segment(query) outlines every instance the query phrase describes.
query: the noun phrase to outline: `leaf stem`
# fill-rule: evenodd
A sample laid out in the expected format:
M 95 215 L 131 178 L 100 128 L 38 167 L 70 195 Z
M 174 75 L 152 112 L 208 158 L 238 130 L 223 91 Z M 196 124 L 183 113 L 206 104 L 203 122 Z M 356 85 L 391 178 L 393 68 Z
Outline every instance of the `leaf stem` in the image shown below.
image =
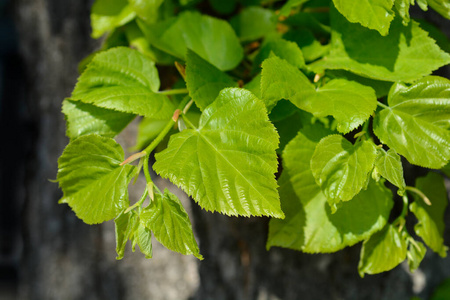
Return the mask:
M 406 215 L 408 211 L 408 207 L 409 201 L 407 196 L 405 195 L 402 196 L 403 204 L 402 211 L 400 215 L 391 223 L 394 225 L 399 225 L 399 231 L 401 231 L 401 230 L 404 225 Z
M 377 104 L 379 106 L 385 109 L 389 109 L 389 106 L 386 105 L 378 101 Z
M 167 134 L 172 128 L 175 122 L 171 118 L 163 129 L 155 139 L 145 148 L 143 152 L 146 152 L 146 157 L 145 155 L 146 159 L 150 154 L 156 147 L 164 138 Z M 144 163 L 145 165 L 145 160 Z
M 183 114 L 182 117 L 184 121 L 187 125 L 193 129 L 197 129 L 197 127 L 189 120 L 185 114 Z
M 143 169 L 147 184 L 147 189 L 146 187 L 147 194 L 150 190 L 150 196 L 153 201 L 153 187 L 155 187 L 160 194 L 161 192 L 157 186 L 153 182 L 149 170 L 149 157 L 151 153 L 157 146 L 165 137 L 173 127 L 176 122 L 181 111 L 181 109 L 185 109 L 189 104 L 190 97 L 186 97 L 181 102 L 178 107 L 174 112 L 173 117 L 169 120 L 165 126 L 155 139 L 142 151 L 138 153 L 132 155 L 124 161 L 121 165 L 128 163 L 140 158 L 144 165 Z
M 407 211 L 408 213 L 408 208 L 409 200 L 407 196 L 405 195 L 402 196 L 403 204 L 401 216 L 404 217 L 402 218 L 406 217 Z
M 410 238 L 409 241 L 409 243 L 413 245 L 418 251 L 420 251 L 420 247 L 417 243 L 413 238 Z
M 431 206 L 432 204 L 430 200 L 423 192 L 418 189 L 414 187 L 408 186 L 406 186 L 405 189 L 410 191 L 418 195 L 427 205 Z
M 174 112 L 174 116 L 170 119 L 166 125 L 156 138 L 145 148 L 143 152 L 147 153 L 144 157 L 144 174 L 148 185 L 152 185 L 156 188 L 159 193 L 162 193 L 157 186 L 153 182 L 150 175 L 149 168 L 149 157 L 151 153 L 157 146 L 165 137 L 173 127 L 177 120 L 181 109 L 185 109 L 185 106 L 187 106 L 190 99 L 189 97 L 185 97 L 181 102 L 178 107 Z M 177 116 L 175 119 L 175 114 Z
M 171 118 L 163 129 L 159 134 L 143 151 L 147 153 L 146 156 L 149 156 L 150 154 L 156 147 L 165 137 L 176 122 L 176 119 L 172 118 Z M 185 107 L 188 103 L 190 99 L 190 98 L 186 97 L 179 105 L 177 109 L 175 110 L 174 115 L 179 113 L 179 111 Z M 145 160 L 144 163 L 145 165 Z
M 370 139 L 370 135 L 368 131 L 369 131 L 369 125 L 370 117 L 363 125 L 362 129 L 359 133 L 355 134 L 354 138 L 357 138 L 356 143 L 358 142 L 364 137 L 368 140 Z
M 186 94 L 190 93 L 189 92 L 188 89 L 184 88 L 185 89 L 174 89 L 161 91 L 157 92 L 158 94 L 169 95 Z
M 144 193 L 141 197 L 140 200 L 133 205 L 127 208 L 124 213 L 126 214 L 127 213 L 132 210 L 136 207 L 141 206 L 145 200 L 148 194 L 148 190 L 146 186 Z
M 122 166 L 129 163 L 133 162 L 138 159 L 144 157 L 147 153 L 144 151 L 133 154 L 133 155 L 130 156 L 118 165 Z
M 183 110 L 182 113 L 185 114 L 186 114 L 188 110 L 189 110 L 192 105 L 194 101 L 192 98 L 186 105 Z

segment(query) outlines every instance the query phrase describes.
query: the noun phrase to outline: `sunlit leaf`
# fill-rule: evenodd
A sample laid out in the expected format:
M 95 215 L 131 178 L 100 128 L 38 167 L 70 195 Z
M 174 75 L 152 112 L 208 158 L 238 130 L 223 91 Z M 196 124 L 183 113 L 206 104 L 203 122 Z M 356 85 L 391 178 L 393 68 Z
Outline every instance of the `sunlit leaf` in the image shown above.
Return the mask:
M 398 265 L 406 259 L 407 251 L 407 243 L 405 237 L 403 236 L 403 232 L 399 232 L 398 228 L 392 225 L 388 225 L 381 231 L 376 233 L 363 243 L 358 270 L 361 277 L 364 277 L 364 274 L 375 274 L 390 270 Z
M 116 247 L 117 256 L 118 261 L 123 258 L 127 241 L 131 239 L 138 225 L 138 216 L 133 212 L 126 214 L 122 213 L 114 219 L 115 225 Z
M 350 22 L 359 23 L 368 28 L 377 30 L 383 36 L 388 35 L 390 24 L 394 17 L 394 12 L 392 8 L 395 0 L 365 0 L 361 1 L 347 0 L 333 0 L 334 3 L 338 11 L 346 17 Z
M 164 1 L 165 0 L 128 0 L 129 3 L 132 8 L 140 18 L 150 23 L 155 22 L 158 18 L 158 9 L 160 6 Z
M 177 197 L 166 189 L 163 195 L 156 193 L 154 198 L 150 205 L 144 209 L 140 216 L 142 224 L 153 232 L 157 240 L 167 248 L 185 255 L 192 254 L 199 259 L 203 259 L 199 252 L 199 249 L 194 237 L 191 224 L 187 213 Z
M 305 64 L 304 58 L 301 50 L 298 45 L 294 42 L 283 39 L 277 36 L 278 37 L 271 37 L 265 40 L 258 54 L 255 58 L 253 64 L 254 64 L 253 71 L 258 71 L 261 64 L 265 59 L 273 55 L 285 60 L 293 66 L 299 68 L 304 68 Z
M 444 214 L 448 204 L 447 193 L 443 179 L 439 174 L 429 172 L 426 177 L 417 178 L 416 187 L 428 197 L 431 203 L 431 206 L 426 204 L 420 197 L 416 197 L 414 202 L 410 205 L 410 209 L 418 219 L 418 223 L 415 225 L 414 229 L 417 235 L 421 237 L 426 244 L 435 252 L 441 256 L 446 258 L 448 247 L 444 245 L 444 240 L 443 235 L 445 226 L 444 221 Z
M 160 83 L 158 73 L 154 63 L 138 51 L 123 47 L 119 47 L 97 54 L 89 64 L 83 74 L 79 77 L 78 82 L 70 98 L 72 100 L 77 100 L 103 108 L 119 111 L 125 113 L 137 114 L 151 118 L 157 118 L 162 119 L 171 117 L 174 111 L 174 107 L 170 100 L 165 96 L 157 93 L 159 88 Z
M 433 76 L 422 79 L 410 86 L 400 83 L 394 84 L 388 96 L 389 107 L 376 114 L 374 121 L 374 132 L 382 142 L 406 158 L 410 163 L 425 167 L 438 169 L 444 166 L 450 158 L 450 81 L 444 78 Z
M 92 38 L 98 38 L 102 36 L 102 35 L 115 29 L 115 28 L 125 24 L 132 20 L 136 15 L 132 8 L 128 4 L 128 0 L 96 0 L 92 7 L 91 14 Z
M 429 74 L 440 67 L 450 63 L 450 55 L 441 50 L 427 32 L 420 28 L 418 22 L 412 21 L 405 27 L 402 23 L 401 18 L 395 18 L 391 25 L 390 33 L 384 37 L 377 32 L 353 23 L 348 22 L 341 14 L 331 10 L 332 34 L 330 53 L 323 59 L 309 66 L 319 73 L 324 69 L 344 69 L 363 76 L 379 80 L 412 82 Z
M 191 49 L 203 58 L 221 70 L 230 70 L 237 66 L 243 57 L 243 50 L 235 33 L 229 24 L 225 21 L 195 12 L 191 11 L 185 11 L 177 16 L 154 24 L 149 25 L 138 23 L 152 45 L 174 56 L 182 59 L 186 59 L 187 49 Z
M 133 119 L 135 115 L 97 107 L 91 104 L 65 99 L 63 102 L 62 110 L 65 115 L 67 123 L 66 125 L 67 129 L 66 134 L 70 139 L 74 139 L 80 136 L 90 134 L 98 134 L 107 137 L 113 138 L 125 128 Z
M 375 161 L 375 165 L 376 171 L 390 182 L 396 186 L 401 190 L 404 190 L 406 185 L 403 174 L 403 168 L 400 156 L 394 151 L 390 148 L 387 152 L 383 149 L 379 149 L 378 154 Z
M 278 217 L 284 217 L 280 207 L 276 181 L 274 175 L 277 170 L 277 159 L 275 150 L 278 146 L 278 136 L 273 125 L 269 122 L 266 110 L 262 102 L 249 92 L 243 89 L 229 88 L 222 91 L 214 102 L 203 111 L 198 129 L 187 129 L 178 134 L 172 135 L 167 149 L 155 155 L 156 161 L 154 168 L 156 172 L 179 186 L 197 201 L 202 208 L 211 211 L 218 211 L 228 215 L 259 216 L 264 215 Z
M 251 6 L 243 9 L 240 13 L 230 20 L 230 23 L 233 27 L 236 32 L 238 37 L 243 41 L 250 41 L 259 39 L 271 33 L 275 32 L 276 26 L 276 17 L 273 11 L 261 7 L 255 6 Z M 218 0 L 221 2 L 226 2 L 228 1 Z
M 276 246 L 285 247 L 311 253 L 328 252 L 334 252 L 368 238 L 372 234 L 385 226 L 393 204 L 391 192 L 381 184 L 376 183 L 372 181 L 369 185 L 367 190 L 360 193 L 351 201 L 342 203 L 339 209 L 333 214 L 321 189 L 316 183 L 309 166 L 316 145 L 322 137 L 328 135 L 329 131 L 317 125 L 303 128 L 295 139 L 288 144 L 283 155 L 285 168 L 279 181 L 279 187 L 282 209 L 286 215 L 284 220 L 271 219 L 267 247 Z
M 376 156 L 376 146 L 370 141 L 361 141 L 353 145 L 341 135 L 331 135 L 322 139 L 317 145 L 311 160 L 311 169 L 317 183 L 329 200 L 331 204 L 336 204 L 341 201 L 346 201 L 350 200 L 364 188 L 368 181 L 368 174 L 373 168 Z
M 323 117 L 331 114 L 338 122 L 337 129 L 341 132 L 346 133 L 354 129 L 366 121 L 375 109 L 377 104 L 376 95 L 372 88 L 362 85 L 356 82 L 343 79 L 338 79 L 332 80 L 320 88 L 316 88 L 301 71 L 278 57 L 272 57 L 264 61 L 263 66 L 261 84 L 262 97 L 269 108 L 273 107 L 277 101 L 284 98 L 289 100 L 298 107 L 313 114 L 315 117 Z
M 424 258 L 427 250 L 424 244 L 418 241 L 411 241 L 410 239 L 407 255 L 408 264 L 409 268 L 410 271 L 413 272 L 418 269 L 418 268 L 420 264 Z
M 227 75 L 208 62 L 203 59 L 193 51 L 188 50 L 186 58 L 186 84 L 189 91 L 189 94 L 199 108 L 203 110 L 216 99 L 222 89 L 229 87 L 237 87 L 237 83 Z
M 127 187 L 132 177 L 132 172 L 135 167 L 128 165 L 121 166 L 119 165 L 124 159 L 124 154 L 121 146 L 112 139 L 95 135 L 86 135 L 78 138 L 69 143 L 58 161 L 58 172 L 57 179 L 64 195 L 59 203 L 67 203 L 74 211 L 78 217 L 88 224 L 100 223 L 114 218 L 129 204 Z
M 429 5 L 436 11 L 440 14 L 447 19 L 450 19 L 450 2 L 447 0 L 427 0 Z

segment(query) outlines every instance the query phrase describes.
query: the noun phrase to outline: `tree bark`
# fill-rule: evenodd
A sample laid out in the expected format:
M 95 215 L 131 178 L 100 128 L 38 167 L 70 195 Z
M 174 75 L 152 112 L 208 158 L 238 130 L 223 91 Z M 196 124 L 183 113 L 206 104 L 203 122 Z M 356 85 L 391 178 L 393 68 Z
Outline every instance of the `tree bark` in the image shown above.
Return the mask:
M 65 124 L 61 109 L 61 101 L 68 96 L 76 83 L 78 62 L 94 50 L 100 44 L 90 38 L 89 11 L 92 0 L 15 0 L 16 22 L 20 36 L 21 56 L 24 62 L 27 81 L 25 100 L 32 126 L 28 132 L 33 155 L 26 160 L 25 179 L 22 212 L 22 246 L 18 293 L 20 299 L 109 299 L 215 299 L 253 299 L 257 300 L 294 299 L 409 299 L 413 295 L 427 297 L 442 279 L 450 275 L 450 258 L 442 259 L 429 250 L 421 268 L 412 276 L 404 263 L 390 272 L 361 279 L 357 272 L 360 246 L 351 247 L 335 254 L 313 255 L 277 248 L 266 251 L 265 246 L 268 222 L 267 218 L 232 218 L 203 211 L 192 201 L 186 198 L 182 200 L 190 214 L 204 259 L 201 263 L 192 257 L 175 254 L 154 243 L 154 259 L 146 260 L 138 253 L 127 252 L 123 261 L 115 261 L 114 225 L 110 222 L 104 225 L 88 226 L 78 219 L 68 206 L 56 204 L 62 194 L 57 185 L 48 180 L 56 178 L 57 160 L 68 140 L 65 136 Z M 134 133 L 132 127 L 118 137 L 122 143 L 131 146 Z M 142 190 L 144 183 L 141 179 L 136 190 Z M 447 245 L 450 240 L 447 229 Z

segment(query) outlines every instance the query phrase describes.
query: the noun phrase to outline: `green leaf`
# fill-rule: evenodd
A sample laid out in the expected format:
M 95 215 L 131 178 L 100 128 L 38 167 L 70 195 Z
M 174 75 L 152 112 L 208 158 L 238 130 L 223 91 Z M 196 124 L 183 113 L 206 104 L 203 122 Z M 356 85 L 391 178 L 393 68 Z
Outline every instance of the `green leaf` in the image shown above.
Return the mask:
M 392 225 L 388 225 L 383 230 L 372 235 L 368 240 L 364 241 L 361 251 L 361 255 L 358 267 L 358 270 L 361 277 L 364 277 L 364 274 L 375 274 L 390 270 L 392 269 L 405 260 L 407 253 L 407 243 L 401 231 L 399 232 L 398 228 Z
M 136 243 L 139 246 L 140 250 L 145 256 L 147 258 L 152 258 L 152 240 L 151 231 L 142 225 L 137 214 L 133 210 L 128 213 L 121 212 L 114 220 L 115 224 L 116 246 L 117 258 L 119 260 L 123 258 L 126 245 L 127 241 L 131 240 L 133 245 L 132 248 L 133 252 L 135 251 L 135 247 Z
M 284 16 L 288 16 L 291 12 L 292 9 L 297 6 L 300 6 L 309 1 L 310 0 L 290 0 L 286 2 L 280 10 L 279 15 Z
M 310 166 L 312 158 L 318 143 L 324 138 L 331 135 L 333 132 L 325 128 L 319 124 L 306 126 L 299 131 L 297 136 L 287 145 L 283 154 L 283 160 L 285 167 L 290 175 L 293 186 L 296 192 L 300 198 L 310 199 L 312 198 L 321 192 L 320 186 L 317 185 Z
M 437 45 L 444 51 L 448 53 L 450 53 L 450 40 L 445 33 L 438 28 L 433 24 L 429 22 L 424 19 L 418 19 L 414 21 L 416 21 L 419 23 L 421 28 L 425 30 L 429 33 L 429 36 L 435 40 Z
M 338 132 L 346 133 L 356 128 L 365 122 L 370 116 L 376 108 L 376 96 L 375 91 L 371 88 L 358 83 L 354 81 L 350 81 L 343 79 L 335 79 L 330 81 L 323 86 L 317 89 L 315 94 L 309 99 L 310 103 L 302 103 L 307 107 L 310 105 L 309 111 L 317 117 L 323 117 L 330 115 L 334 117 L 338 123 L 337 128 Z M 302 108 L 297 103 L 293 103 Z
M 316 145 L 322 137 L 328 135 L 329 131 L 317 125 L 302 128 L 298 136 L 286 146 L 283 157 L 285 170 L 279 180 L 282 209 L 287 216 L 282 220 L 271 219 L 269 227 L 269 236 L 267 247 L 280 246 L 312 253 L 334 252 L 362 241 L 385 226 L 393 204 L 391 192 L 381 184 L 376 183 L 372 181 L 369 185 L 367 190 L 360 193 L 351 201 L 343 203 L 339 209 L 333 214 L 325 196 L 315 181 L 309 166 Z
M 164 1 L 165 0 L 128 0 L 129 4 L 139 17 L 149 23 L 151 23 L 155 22 L 158 18 L 158 9 Z
M 411 0 L 395 0 L 394 3 L 396 9 L 399 15 L 401 16 L 403 25 L 406 26 L 407 26 L 410 21 L 409 9 L 410 9 Z
M 323 45 L 318 41 L 310 30 L 306 29 L 300 29 L 296 30 L 291 30 L 282 36 L 284 39 L 295 42 L 300 48 L 302 52 L 305 61 L 310 62 L 322 57 L 327 53 L 329 49 L 329 45 Z
M 156 193 L 154 198 L 148 207 L 146 207 L 140 215 L 141 221 L 143 225 L 154 233 L 156 239 L 163 245 L 169 249 L 180 253 L 186 255 L 192 254 L 199 259 L 203 259 L 199 252 L 199 249 L 194 237 L 191 224 L 187 213 L 177 197 L 166 189 L 163 195 Z
M 277 170 L 277 158 L 275 150 L 278 146 L 278 136 L 273 125 L 269 122 L 266 110 L 262 102 L 247 90 L 235 88 L 223 89 L 217 99 L 204 110 L 197 129 L 187 129 L 176 135 L 172 135 L 167 149 L 155 155 L 156 161 L 154 168 L 157 173 L 179 186 L 205 209 L 209 211 L 217 211 L 228 215 L 259 216 L 263 215 L 278 217 L 283 217 L 283 213 L 280 208 L 277 186 L 274 174 Z
M 143 24 L 138 19 L 138 24 L 152 45 L 178 58 L 185 59 L 187 50 L 190 49 L 221 70 L 229 70 L 234 68 L 239 64 L 243 57 L 243 50 L 235 33 L 228 22 L 198 13 L 199 12 L 185 11 L 175 18 L 171 18 L 159 23 L 148 25 Z
M 227 75 L 208 62 L 203 59 L 193 51 L 188 50 L 186 57 L 186 84 L 189 91 L 189 94 L 199 108 L 203 110 L 216 99 L 222 89 L 229 87 L 237 87 L 237 83 Z
M 93 133 L 112 138 L 122 131 L 135 117 L 135 115 L 97 107 L 91 104 L 65 99 L 62 105 L 62 110 L 65 115 L 67 123 L 67 129 L 66 134 L 71 140 L 83 135 L 93 134 Z
M 269 108 L 273 106 L 277 101 L 283 98 L 288 99 L 298 107 L 313 114 L 315 117 L 323 117 L 331 114 L 338 122 L 338 131 L 346 133 L 356 128 L 367 120 L 376 108 L 377 102 L 375 93 L 372 88 L 364 86 L 358 83 L 341 79 L 332 80 L 323 86 L 316 89 L 315 87 L 302 72 L 285 61 L 275 56 L 264 61 L 261 82 L 262 97 Z
M 360 1 L 348 0 L 333 0 L 334 4 L 338 11 L 348 19 L 351 23 L 359 23 L 365 27 L 376 30 L 382 35 L 385 36 L 389 33 L 390 24 L 394 17 L 394 13 L 392 9 L 395 0 L 364 0 Z
M 275 32 L 277 21 L 276 16 L 273 11 L 259 7 L 255 6 L 251 6 L 243 9 L 239 14 L 230 20 L 230 24 L 236 32 L 241 41 L 251 41 L 256 40 L 262 38 L 271 33 Z M 220 2 L 226 2 L 225 0 Z
M 444 213 L 448 204 L 447 193 L 443 179 L 440 175 L 431 172 L 425 177 L 417 178 L 416 187 L 424 193 L 431 200 L 431 206 L 425 204 L 421 198 L 415 196 L 415 201 L 410 205 L 410 209 L 418 219 L 418 223 L 415 225 L 414 229 L 417 235 L 421 237 L 426 244 L 435 252 L 441 256 L 446 258 L 448 247 L 444 245 L 444 240 L 443 235 L 445 226 L 444 221 Z
M 450 2 L 447 0 L 427 0 L 429 5 L 437 12 L 447 19 L 450 19 Z
M 88 224 L 101 223 L 113 219 L 124 209 L 129 206 L 128 193 L 127 188 L 133 174 L 131 174 L 135 167 L 128 165 L 121 166 L 119 165 L 124 159 L 124 154 L 121 146 L 112 139 L 95 135 L 88 135 L 77 138 L 68 144 L 58 161 L 58 169 L 57 180 L 64 194 L 59 203 L 67 203 L 74 211 L 78 217 Z
M 173 66 L 174 62 L 176 58 L 152 46 L 151 46 L 149 42 L 136 22 L 131 22 L 124 27 L 126 37 L 128 42 L 126 45 L 136 49 L 143 54 L 148 57 L 157 64 L 164 65 L 168 65 Z
M 278 122 L 286 119 L 298 112 L 301 112 L 304 116 L 305 114 L 305 123 L 307 123 L 311 124 L 311 119 L 314 118 L 312 115 L 298 108 L 293 104 L 289 101 L 279 101 L 275 107 L 272 110 L 269 115 L 270 120 L 273 122 Z M 298 130 L 296 130 L 295 133 L 294 138 L 296 134 L 297 135 Z M 299 122 L 302 123 L 304 122 Z
M 378 154 L 375 161 L 375 168 L 378 173 L 385 178 L 394 185 L 398 187 L 402 192 L 406 186 L 403 174 L 403 168 L 400 156 L 393 150 L 389 149 L 387 152 L 383 149 L 379 149 Z
M 102 43 L 102 44 L 101 48 L 97 51 L 96 50 L 95 55 L 92 56 L 91 60 L 96 55 L 101 52 L 105 50 L 107 50 L 111 48 L 123 46 L 123 47 L 127 47 L 129 46 L 128 42 L 127 37 L 123 28 L 126 28 L 128 24 L 127 24 L 122 27 L 114 29 L 111 33 L 106 36 Z
M 420 8 L 424 11 L 427 11 L 428 9 L 428 0 L 417 0 L 417 3 Z
M 171 117 L 175 109 L 173 105 L 167 97 L 157 93 L 160 83 L 158 73 L 154 63 L 138 51 L 123 47 L 119 47 L 97 54 L 89 64 L 87 68 L 79 78 L 76 86 L 71 96 L 71 100 L 79 100 L 85 103 L 89 103 L 102 108 L 110 109 L 126 113 L 138 114 L 151 118 L 166 119 Z
M 295 107 L 291 102 L 287 101 L 279 101 L 271 112 L 269 116 L 270 119 L 274 125 L 280 137 L 280 144 L 277 153 L 281 154 L 287 144 L 295 137 L 302 126 L 310 124 L 313 117 L 312 115 Z
M 151 231 L 142 224 L 142 222 L 139 222 L 137 229 L 134 234 L 134 236 L 133 243 L 137 243 L 141 252 L 146 256 L 144 257 L 148 259 L 152 258 L 153 253 L 152 248 L 152 239 L 151 241 L 152 236 Z
M 260 73 L 254 77 L 251 81 L 244 85 L 244 88 L 248 90 L 254 94 L 257 98 L 262 99 L 261 94 L 261 73 Z
M 410 240 L 407 254 L 407 258 L 410 272 L 413 272 L 418 269 L 419 266 L 425 256 L 427 250 L 424 244 L 418 241 L 412 241 Z
M 120 260 L 124 257 L 124 253 L 127 241 L 132 239 L 132 237 L 138 225 L 138 217 L 132 210 L 130 213 L 124 214 L 123 212 L 118 216 L 114 219 L 115 225 L 116 247 L 117 256 L 118 255 L 116 259 Z
M 266 0 L 239 0 L 240 3 L 245 6 L 255 6 L 263 4 L 263 2 Z
M 314 71 L 319 72 L 324 69 L 344 69 L 369 78 L 387 81 L 397 81 L 412 82 L 429 74 L 440 67 L 450 63 L 450 55 L 441 50 L 427 32 L 420 28 L 419 24 L 414 21 L 409 22 L 408 26 L 404 26 L 401 19 L 397 18 L 392 22 L 389 35 L 382 37 L 378 33 L 357 24 L 351 23 L 332 9 L 331 14 L 332 36 L 330 54 L 320 61 L 310 65 Z
M 133 19 L 136 15 L 135 13 L 129 5 L 127 0 L 96 0 L 92 7 L 91 11 L 91 15 L 92 37 L 97 39 L 107 32 L 109 32 L 118 27 L 127 23 Z
M 375 135 L 385 144 L 406 158 L 410 163 L 429 168 L 438 169 L 444 166 L 450 158 L 450 81 L 444 78 L 432 76 L 421 79 L 411 86 L 400 83 L 393 84 L 388 97 L 389 107 L 376 114 L 373 125 Z
M 229 0 L 225 1 L 221 0 L 209 0 L 209 2 L 212 8 L 217 12 L 221 14 L 228 14 L 232 13 L 235 9 L 237 4 L 237 0 Z
M 315 35 L 328 38 L 331 31 L 330 26 L 326 25 L 322 22 L 317 19 L 317 14 L 308 13 L 304 12 L 299 12 L 287 18 L 284 22 L 287 25 L 295 29 L 307 29 L 311 31 Z M 326 13 L 327 17 L 330 14 Z
M 393 82 L 376 80 L 365 77 L 360 76 L 345 70 L 327 70 L 326 75 L 331 77 L 332 79 L 336 78 L 341 79 L 345 79 L 349 81 L 353 81 L 365 86 L 368 86 L 375 90 L 377 99 L 382 98 L 388 95 L 389 91 L 393 84 Z
M 346 201 L 350 200 L 366 186 L 368 179 L 368 173 L 372 170 L 376 156 L 376 148 L 372 141 L 361 141 L 353 145 L 341 135 L 331 135 L 322 139 L 317 145 L 311 160 L 311 169 L 317 184 L 319 185 L 331 204 L 336 204 L 341 201 Z
M 266 58 L 270 57 L 271 53 L 280 58 L 285 60 L 294 67 L 301 68 L 305 67 L 305 63 L 302 52 L 297 44 L 293 42 L 283 39 L 279 37 L 272 37 L 267 39 L 266 39 L 262 46 L 260 51 L 256 57 L 253 63 L 254 68 L 253 69 L 254 72 L 258 71 L 261 64 Z
M 197 3 L 198 2 L 200 1 L 198 0 L 179 0 L 181 5 L 185 6 L 189 5 L 193 5 Z
M 450 177 L 450 163 L 448 163 L 448 164 L 441 168 L 441 170 L 449 179 Z

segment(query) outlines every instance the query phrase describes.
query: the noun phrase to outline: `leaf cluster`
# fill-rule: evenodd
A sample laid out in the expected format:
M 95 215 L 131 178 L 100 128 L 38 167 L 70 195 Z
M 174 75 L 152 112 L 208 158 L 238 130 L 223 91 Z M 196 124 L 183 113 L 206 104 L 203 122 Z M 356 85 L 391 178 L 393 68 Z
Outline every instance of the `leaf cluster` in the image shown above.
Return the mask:
M 118 259 L 122 259 L 128 239 L 148 257 L 152 257 L 152 235 L 168 249 L 202 259 L 188 215 L 179 199 L 167 190 L 160 191 L 150 178 L 149 167 L 178 186 L 205 210 L 233 216 L 271 216 L 267 247 L 279 246 L 310 253 L 329 253 L 363 242 L 358 270 L 361 276 L 388 271 L 407 259 L 411 271 L 418 268 L 428 248 L 444 257 L 448 253 L 443 238 L 444 226 L 443 215 L 448 203 L 442 174 L 449 174 L 450 146 L 450 79 L 432 75 L 433 71 L 450 63 L 449 41 L 431 25 L 413 20 L 409 14 L 409 7 L 416 4 L 425 11 L 430 7 L 450 20 L 450 6 L 446 0 L 332 0 L 234 0 L 228 1 L 206 0 L 96 0 L 92 8 L 91 18 L 93 38 L 105 36 L 102 49 L 88 57 L 80 65 L 80 76 L 71 96 L 64 100 L 62 109 L 67 121 L 67 135 L 71 140 L 60 157 L 57 179 L 64 195 L 60 202 L 68 204 L 79 218 L 90 225 L 115 220 Z M 141 119 L 134 154 L 125 160 L 123 148 L 113 139 L 135 118 Z M 147 183 L 140 199 L 131 205 L 128 196 L 129 183 L 142 172 Z M 403 165 L 407 162 L 430 170 L 410 186 L 405 181 Z M 179 74 L 170 80 L 159 80 L 166 75 L 162 66 L 169 66 Z M 406 225 L 408 212 L 416 217 L 414 232 L 409 232 Z M 402 200 L 402 212 L 392 211 L 397 198 Z M 150 167 L 148 158 L 154 151 L 156 162 Z

